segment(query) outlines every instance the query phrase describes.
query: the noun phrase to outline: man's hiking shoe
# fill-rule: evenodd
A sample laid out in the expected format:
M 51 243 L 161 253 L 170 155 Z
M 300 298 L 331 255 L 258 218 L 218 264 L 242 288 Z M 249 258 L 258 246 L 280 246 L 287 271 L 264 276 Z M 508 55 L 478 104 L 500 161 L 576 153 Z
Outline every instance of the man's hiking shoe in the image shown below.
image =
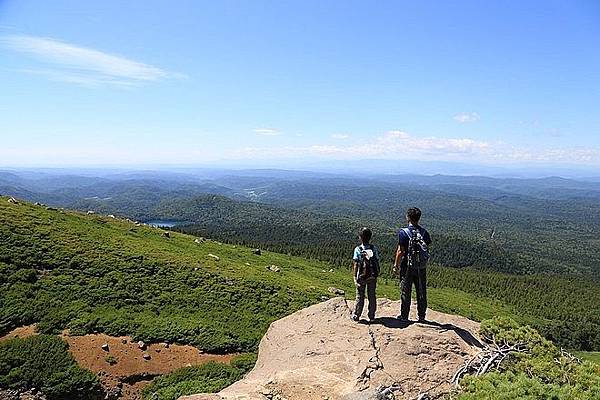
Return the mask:
M 419 323 L 426 323 L 427 321 L 425 317 L 419 317 L 418 320 Z
M 403 315 L 399 315 L 398 314 L 397 319 L 404 322 L 408 322 L 408 318 L 406 317 L 401 316 Z

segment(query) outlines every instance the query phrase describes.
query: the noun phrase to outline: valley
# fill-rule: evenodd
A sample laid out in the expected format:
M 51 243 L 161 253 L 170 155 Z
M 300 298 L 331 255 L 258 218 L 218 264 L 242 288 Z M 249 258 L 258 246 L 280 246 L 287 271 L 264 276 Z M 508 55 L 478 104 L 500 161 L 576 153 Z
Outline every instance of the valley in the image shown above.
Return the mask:
M 395 245 L 395 225 L 405 205 L 419 200 L 432 207 L 425 223 L 434 234 L 433 262 L 428 271 L 429 305 L 433 310 L 464 316 L 478 322 L 502 316 L 534 327 L 547 338 L 593 361 L 600 344 L 598 284 L 594 259 L 575 267 L 572 258 L 581 251 L 595 254 L 596 241 L 586 237 L 586 251 L 578 244 L 552 264 L 555 248 L 552 241 L 527 241 L 506 247 L 507 240 L 539 233 L 541 239 L 556 234 L 551 221 L 564 221 L 568 209 L 558 208 L 536 224 L 524 224 L 537 218 L 536 206 L 520 208 L 486 200 L 478 187 L 479 199 L 436 191 L 416 196 L 399 187 L 385 193 L 378 182 L 364 192 L 354 184 L 344 189 L 329 182 L 283 181 L 264 182 L 250 199 L 242 188 L 274 177 L 224 177 L 220 185 L 203 183 L 202 190 L 188 182 L 163 184 L 125 180 L 116 184 L 123 189 L 88 196 L 97 183 L 85 189 L 61 187 L 60 191 L 76 191 L 88 198 L 69 195 L 58 201 L 48 192 L 29 193 L 27 198 L 0 197 L 0 327 L 3 334 L 47 335 L 65 340 L 76 364 L 92 372 L 105 392 L 120 386 L 122 399 L 135 399 L 161 393 L 158 398 L 175 399 L 180 394 L 218 391 L 238 379 L 251 368 L 261 338 L 272 322 L 309 306 L 331 299 L 341 289 L 349 299 L 355 294 L 348 270 L 348 253 L 355 242 L 357 226 L 371 225 L 384 259 L 390 259 Z M 380 298 L 399 299 L 398 283 L 385 260 L 377 292 Z M 570 210 L 582 219 L 581 227 L 593 236 L 597 228 L 595 217 L 586 218 L 576 207 L 596 207 L 584 199 Z M 555 206 L 566 200 L 530 198 L 531 203 L 550 201 Z M 140 339 L 149 346 L 146 354 L 135 346 Z M 556 235 L 556 240 L 570 240 L 564 231 Z M 515 223 L 506 220 L 511 213 L 520 217 Z M 460 224 L 470 224 L 475 229 L 463 230 Z M 144 203 L 136 202 L 135 196 L 148 200 Z M 24 341 L 10 346 L 30 346 Z M 91 391 L 95 384 L 85 378 Z M 313 197 L 319 191 L 324 200 Z M 13 185 L 8 194 L 18 192 Z M 173 221 L 188 221 L 172 226 Z

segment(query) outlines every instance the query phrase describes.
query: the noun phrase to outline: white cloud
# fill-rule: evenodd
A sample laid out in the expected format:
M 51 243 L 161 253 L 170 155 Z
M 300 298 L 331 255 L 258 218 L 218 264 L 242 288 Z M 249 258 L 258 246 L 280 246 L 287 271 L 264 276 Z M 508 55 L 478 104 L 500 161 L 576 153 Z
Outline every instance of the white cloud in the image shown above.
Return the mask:
M 431 136 L 415 136 L 399 130 L 392 130 L 373 137 L 368 141 L 359 145 L 341 145 L 315 144 L 302 146 L 248 147 L 232 151 L 224 156 L 229 159 L 279 159 L 302 158 L 357 159 L 415 159 L 445 161 L 513 163 L 528 162 L 542 162 L 590 165 L 600 165 L 600 148 L 584 148 L 580 147 L 556 149 L 552 148 L 525 148 L 500 141 L 483 141 L 470 138 L 443 138 Z
M 460 123 L 472 123 L 480 120 L 480 117 L 478 113 L 474 112 L 465 112 L 457 114 L 452 118 Z
M 332 133 L 331 138 L 336 139 L 342 140 L 344 139 L 348 139 L 350 136 L 347 134 L 333 134 Z
M 281 134 L 281 132 L 276 129 L 268 128 L 255 128 L 257 129 L 253 129 L 253 132 L 259 135 L 266 136 L 277 136 Z
M 172 77 L 180 78 L 184 75 L 170 73 L 160 68 L 129 59 L 121 56 L 114 55 L 90 48 L 79 46 L 52 38 L 21 35 L 9 35 L 0 37 L 0 44 L 14 51 L 26 54 L 42 62 L 54 66 L 49 68 L 27 69 L 21 71 L 45 76 L 50 79 L 85 85 L 123 85 L 128 86 Z
M 421 137 L 413 136 L 401 131 L 389 131 L 370 140 L 359 146 L 353 145 L 329 145 L 317 144 L 305 146 L 290 146 L 265 148 L 249 147 L 235 151 L 229 154 L 234 158 L 242 158 L 267 157 L 283 158 L 308 156 L 346 158 L 401 158 L 407 156 L 420 156 L 430 159 L 442 157 L 451 158 L 478 156 L 491 153 L 491 147 L 489 143 L 468 138 L 451 138 Z

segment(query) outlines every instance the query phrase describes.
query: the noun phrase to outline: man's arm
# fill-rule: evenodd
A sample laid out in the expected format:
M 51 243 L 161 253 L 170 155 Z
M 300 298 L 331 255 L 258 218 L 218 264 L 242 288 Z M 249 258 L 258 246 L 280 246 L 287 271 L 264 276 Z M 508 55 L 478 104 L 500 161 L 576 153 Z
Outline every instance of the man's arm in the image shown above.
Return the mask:
M 393 272 L 396 273 L 397 273 L 400 266 L 402 257 L 404 254 L 404 248 L 400 245 L 398 245 L 396 252 L 395 259 L 393 267 Z

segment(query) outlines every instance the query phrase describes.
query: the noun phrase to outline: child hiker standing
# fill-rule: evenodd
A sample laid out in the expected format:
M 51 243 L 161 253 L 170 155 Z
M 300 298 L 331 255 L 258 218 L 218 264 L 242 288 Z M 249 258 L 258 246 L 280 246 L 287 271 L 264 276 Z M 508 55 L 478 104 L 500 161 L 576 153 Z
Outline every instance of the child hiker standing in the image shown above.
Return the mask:
M 376 295 L 376 288 L 377 278 L 379 274 L 379 253 L 377 248 L 370 243 L 372 236 L 372 231 L 365 227 L 360 230 L 359 235 L 361 244 L 354 249 L 353 260 L 353 274 L 356 291 L 356 302 L 354 311 L 352 317 L 353 321 L 359 321 L 364 307 L 365 297 L 365 290 L 368 298 L 368 314 L 369 322 L 374 321 L 377 306 Z

